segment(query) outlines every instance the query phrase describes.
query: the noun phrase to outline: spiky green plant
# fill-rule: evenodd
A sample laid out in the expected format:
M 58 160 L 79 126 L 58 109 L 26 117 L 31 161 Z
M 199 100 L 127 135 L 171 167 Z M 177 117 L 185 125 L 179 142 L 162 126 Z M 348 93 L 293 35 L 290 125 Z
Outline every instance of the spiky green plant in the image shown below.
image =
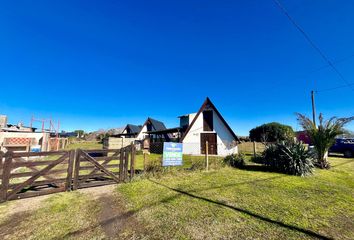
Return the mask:
M 321 168 L 329 168 L 330 166 L 328 160 L 327 160 L 329 148 L 335 143 L 335 137 L 346 132 L 344 126 L 354 119 L 354 117 L 345 118 L 341 118 L 333 117 L 328 120 L 324 120 L 322 113 L 319 116 L 319 124 L 317 127 L 312 120 L 304 115 L 297 112 L 297 119 L 299 123 L 302 127 L 307 133 L 310 138 L 316 152 L 316 156 L 317 160 L 316 165 Z
M 262 155 L 263 159 L 263 164 L 271 168 L 276 171 L 292 175 L 303 176 L 310 175 L 314 166 L 313 163 L 313 154 L 305 148 L 305 147 L 302 143 L 295 141 L 291 141 L 289 140 L 271 144 L 266 148 Z

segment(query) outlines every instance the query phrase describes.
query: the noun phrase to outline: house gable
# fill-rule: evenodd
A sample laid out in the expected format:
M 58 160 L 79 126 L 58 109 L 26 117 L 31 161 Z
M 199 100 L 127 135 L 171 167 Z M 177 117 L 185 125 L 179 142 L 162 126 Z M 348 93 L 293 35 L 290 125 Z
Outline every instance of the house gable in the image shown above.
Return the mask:
M 186 130 L 180 141 L 181 142 L 183 142 L 189 134 L 192 134 L 197 131 L 201 133 L 204 129 L 203 115 L 203 111 L 208 110 L 212 110 L 213 114 L 212 123 L 213 126 L 209 126 L 210 124 L 211 123 L 207 124 L 209 128 L 214 128 L 212 129 L 206 129 L 209 130 L 213 130 L 209 132 L 215 132 L 220 136 L 221 140 L 224 139 L 228 139 L 232 138 L 235 141 L 239 142 L 239 139 L 227 123 L 215 106 L 208 97 L 206 99 L 191 123 Z M 194 125 L 199 126 L 195 129 L 194 130 Z M 218 122 L 220 123 L 222 124 L 218 124 Z
M 145 122 L 141 128 L 141 129 L 137 137 L 137 138 L 141 140 L 144 139 L 146 134 L 145 133 L 149 131 L 158 131 L 165 130 L 167 129 L 164 124 L 163 122 L 153 119 L 149 117 Z M 151 127 L 151 129 L 148 128 Z

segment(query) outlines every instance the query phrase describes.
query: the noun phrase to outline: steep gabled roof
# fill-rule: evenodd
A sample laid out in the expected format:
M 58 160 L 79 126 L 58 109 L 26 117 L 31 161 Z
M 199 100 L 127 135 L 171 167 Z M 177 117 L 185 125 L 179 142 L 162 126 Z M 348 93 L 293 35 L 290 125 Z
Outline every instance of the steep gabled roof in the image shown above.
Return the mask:
M 148 119 L 152 125 L 155 130 L 155 131 L 159 131 L 166 130 L 167 129 L 163 122 L 150 118 L 148 118 Z
M 127 124 L 127 125 L 124 130 L 128 128 L 132 131 L 130 132 L 136 134 L 139 133 L 142 128 L 143 127 L 139 125 Z
M 199 116 L 207 106 L 211 107 L 215 112 L 221 120 L 226 127 L 230 132 L 236 141 L 239 141 L 238 137 L 236 135 L 231 128 L 227 123 L 215 106 L 208 97 L 207 97 L 203 104 L 195 116 L 193 120 L 186 130 L 181 139 L 180 142 L 182 142 L 187 135 L 190 130 L 198 118 Z
M 141 127 L 141 128 L 138 135 L 142 132 L 144 126 L 147 125 L 148 122 L 150 122 L 154 130 L 152 131 L 162 131 L 167 129 L 163 122 L 153 119 L 149 117 L 147 119 Z

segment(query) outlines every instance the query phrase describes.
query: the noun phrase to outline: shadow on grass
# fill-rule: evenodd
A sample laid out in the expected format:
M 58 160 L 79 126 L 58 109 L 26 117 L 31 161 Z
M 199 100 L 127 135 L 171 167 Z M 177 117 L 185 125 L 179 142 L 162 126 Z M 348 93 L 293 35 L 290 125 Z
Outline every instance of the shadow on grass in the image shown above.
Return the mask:
M 310 230 L 301 228 L 296 226 L 289 225 L 279 221 L 273 220 L 269 218 L 265 217 L 244 209 L 228 205 L 222 202 L 217 201 L 209 199 L 204 197 L 198 196 L 188 192 L 170 187 L 161 183 L 150 180 L 148 180 L 156 184 L 164 187 L 168 189 L 187 196 L 204 201 L 222 206 L 232 210 L 237 211 L 267 222 L 295 231 L 297 231 L 319 239 L 332 239 L 332 238 L 325 236 L 319 234 Z
M 241 168 L 239 169 L 248 171 L 265 172 L 275 172 L 273 171 L 272 170 L 272 169 L 266 166 L 262 165 L 250 164 L 251 165 L 246 165 L 241 167 Z
M 271 181 L 275 179 L 283 178 L 285 176 L 274 176 L 276 177 L 264 178 L 251 181 L 235 182 L 237 183 L 226 184 L 214 187 L 205 188 L 201 188 L 191 191 L 190 192 L 194 193 L 211 190 L 219 189 L 224 188 L 233 187 L 246 184 L 254 184 L 258 182 L 264 182 Z
M 332 167 L 336 167 L 344 165 L 351 163 L 354 163 L 354 159 L 350 159 L 352 160 L 347 160 L 341 163 L 334 165 L 332 165 Z

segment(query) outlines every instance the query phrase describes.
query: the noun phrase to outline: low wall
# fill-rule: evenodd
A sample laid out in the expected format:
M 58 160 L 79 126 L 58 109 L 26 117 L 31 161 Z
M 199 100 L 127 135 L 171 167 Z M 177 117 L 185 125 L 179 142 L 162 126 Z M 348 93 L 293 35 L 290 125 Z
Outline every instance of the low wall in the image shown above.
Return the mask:
M 106 149 L 119 149 L 125 147 L 129 145 L 137 139 L 135 138 L 122 138 L 110 137 L 103 140 L 103 148 Z
M 252 153 L 254 152 L 254 148 L 255 146 L 255 151 L 256 153 L 260 153 L 264 151 L 265 149 L 265 145 L 263 143 L 257 142 L 243 142 L 239 144 L 238 145 L 238 149 L 240 153 Z

